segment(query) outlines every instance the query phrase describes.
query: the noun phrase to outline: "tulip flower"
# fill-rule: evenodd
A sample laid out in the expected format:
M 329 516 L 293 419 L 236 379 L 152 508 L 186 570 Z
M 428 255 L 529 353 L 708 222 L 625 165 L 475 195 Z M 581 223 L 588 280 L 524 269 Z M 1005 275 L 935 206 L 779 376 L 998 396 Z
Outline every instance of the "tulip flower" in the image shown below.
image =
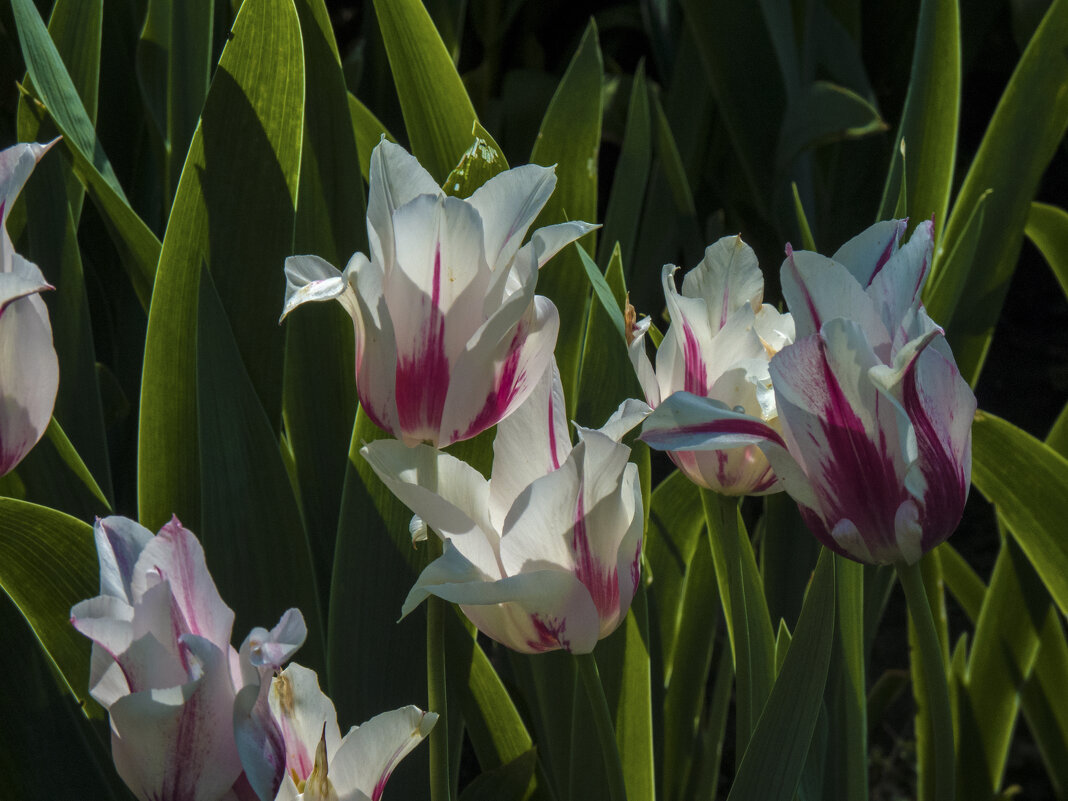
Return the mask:
M 900 244 L 906 221 L 879 222 L 844 245 L 832 258 L 788 249 L 782 269 L 782 290 L 795 319 L 798 340 L 771 359 L 770 368 L 783 434 L 757 427 L 684 398 L 660 408 L 649 418 L 642 438 L 655 447 L 721 447 L 726 443 L 752 442 L 763 448 L 786 490 L 797 502 L 807 524 L 821 542 L 838 553 L 860 562 L 914 564 L 922 554 L 947 538 L 959 522 L 970 485 L 971 426 L 976 406 L 974 395 L 960 375 L 942 331 L 927 315 L 920 297 L 930 267 L 933 246 L 931 222 L 920 223 L 906 245 Z
M 304 302 L 338 299 L 354 320 L 357 390 L 362 407 L 375 424 L 410 446 L 424 441 L 438 448 L 474 436 L 508 416 L 528 396 L 551 359 L 559 326 L 558 311 L 548 299 L 534 294 L 539 268 L 564 246 L 596 227 L 573 221 L 536 230 L 527 244 L 520 246 L 528 230 L 557 183 L 554 170 L 530 164 L 497 174 L 467 199 L 447 197 L 417 161 L 399 146 L 383 140 L 371 154 L 367 224 L 371 258 L 357 252 L 342 272 L 316 256 L 294 256 L 286 260 L 287 286 L 283 317 Z
M 284 741 L 285 774 L 275 801 L 378 801 L 389 778 L 397 764 L 429 734 L 439 716 L 409 706 L 380 714 L 341 737 L 333 704 L 320 689 L 315 672 L 296 664 L 292 664 L 272 680 L 270 687 L 270 710 Z
M 50 422 L 58 387 L 58 359 L 53 346 L 51 326 L 46 306 L 39 296 L 42 291 L 53 289 L 36 266 L 16 253 L 6 227 L 7 217 L 22 187 L 37 163 L 52 144 L 20 143 L 0 152 L 0 373 L 3 377 L 0 387 L 0 476 L 12 470 L 41 438 Z
M 724 237 L 706 249 L 702 262 L 684 276 L 681 294 L 674 283 L 678 266 L 665 265 L 661 276 L 671 323 L 656 353 L 656 371 L 647 355 L 644 336 L 651 323 L 648 317 L 637 324 L 628 350 L 648 404 L 654 408 L 673 393 L 685 391 L 707 399 L 724 410 L 746 415 L 778 430 L 777 412 L 768 369 L 769 358 L 793 338 L 794 328 L 791 316 L 762 303 L 763 279 L 754 252 L 737 236 Z M 765 494 L 783 489 L 758 445 L 749 443 L 714 451 L 672 450 L 668 455 L 689 479 L 699 485 L 727 495 Z
M 392 440 L 377 440 L 360 451 L 390 490 L 443 539 L 443 555 L 426 567 L 405 601 L 401 615 L 407 615 L 430 594 L 456 604 L 483 633 L 517 651 L 531 653 L 560 649 L 585 654 L 618 626 L 628 610 L 639 580 L 643 519 L 641 498 L 636 466 L 628 462 L 629 448 L 619 440 L 649 412 L 644 403 L 627 400 L 599 431 L 577 427 L 580 442 L 572 448 L 565 419 L 563 393 L 554 363 L 521 407 L 498 426 L 490 481 L 458 459 L 423 445 L 410 449 Z
M 285 755 L 276 747 L 282 738 L 270 719 L 265 682 L 302 643 L 307 632 L 299 610 L 288 610 L 273 630 L 254 629 L 238 652 L 229 643 L 235 615 L 223 602 L 206 567 L 203 551 L 195 536 L 173 518 L 156 536 L 135 522 L 118 516 L 96 521 L 94 532 L 100 565 L 100 595 L 75 605 L 70 612 L 73 626 L 94 641 L 89 692 L 110 714 L 112 754 L 118 773 L 137 798 L 147 801 L 216 801 L 227 796 L 233 787 L 253 788 L 264 801 L 272 799 L 281 782 Z M 235 718 L 239 724 L 239 737 L 235 737 Z

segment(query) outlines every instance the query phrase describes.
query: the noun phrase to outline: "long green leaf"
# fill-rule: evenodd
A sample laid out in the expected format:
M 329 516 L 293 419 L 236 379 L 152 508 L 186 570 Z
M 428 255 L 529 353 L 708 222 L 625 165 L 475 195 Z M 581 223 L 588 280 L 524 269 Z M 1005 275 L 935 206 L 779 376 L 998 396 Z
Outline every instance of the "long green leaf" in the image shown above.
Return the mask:
M 418 0 L 376 0 L 374 5 L 394 80 L 413 154 L 440 184 L 444 180 L 471 143 L 472 128 L 477 116 L 453 62 L 424 5 Z
M 556 165 L 557 185 L 554 193 L 534 224 L 535 228 L 570 220 L 595 222 L 596 216 L 598 154 L 601 134 L 603 64 L 595 24 L 591 21 L 556 91 L 542 121 L 530 161 L 545 166 Z M 539 292 L 553 301 L 559 311 L 560 327 L 555 354 L 560 371 L 570 420 L 574 417 L 578 397 L 577 388 L 588 294 L 585 277 L 578 255 L 568 247 L 540 271 Z M 588 235 L 580 244 L 592 255 L 596 247 L 595 235 Z
M 1035 201 L 1030 208 L 1025 227 L 1025 233 L 1038 248 L 1052 269 L 1064 292 L 1068 295 L 1068 213 L 1060 208 Z
M 175 513 L 193 529 L 200 521 L 196 407 L 195 324 L 200 272 L 205 264 L 211 272 L 249 375 L 272 427 L 280 423 L 283 330 L 276 324 L 285 289 L 281 269 L 284 258 L 292 252 L 294 213 L 300 162 L 304 87 L 300 29 L 292 0 L 251 0 L 243 3 L 218 68 L 180 182 L 166 232 L 149 319 L 142 380 L 138 464 L 138 496 L 140 520 L 153 529 Z
M 871 103 L 847 88 L 825 81 L 815 81 L 796 94 L 787 106 L 784 114 L 781 133 L 776 152 L 776 162 L 780 170 L 785 170 L 799 153 L 817 145 L 844 139 L 854 139 L 882 131 L 887 127 L 877 110 Z
M 369 168 L 371 152 L 384 135 L 388 141 L 396 142 L 396 140 L 375 115 L 355 96 L 349 93 L 348 97 L 349 111 L 356 138 L 359 155 L 361 173 L 365 182 L 369 181 Z
M 1068 542 L 1063 535 L 1063 525 L 1068 516 L 1068 460 L 1012 424 L 986 412 L 978 412 L 973 427 L 973 483 L 986 498 L 996 505 L 1016 540 L 1034 567 L 1062 613 L 1068 613 Z
M 0 585 L 20 610 L 49 658 L 56 667 L 70 691 L 90 717 L 103 716 L 103 710 L 88 695 L 90 641 L 75 631 L 69 622 L 71 607 L 79 601 L 96 596 L 98 589 L 98 570 L 92 530 L 88 524 L 51 509 L 7 498 L 0 498 Z
M 892 213 L 897 194 L 893 187 L 901 182 L 903 168 L 908 210 L 912 224 L 934 217 L 936 243 L 945 221 L 953 178 L 960 107 L 961 76 L 960 17 L 957 0 L 922 0 L 913 53 L 909 85 L 901 121 L 895 138 L 890 169 L 878 218 L 885 219 Z M 905 145 L 905 157 L 899 152 L 902 140 Z
M 160 243 L 130 206 L 100 143 L 80 97 L 44 24 L 31 0 L 12 0 L 12 9 L 18 26 L 20 43 L 26 65 L 36 91 L 64 138 L 62 142 L 74 160 L 74 168 L 110 226 L 114 239 L 142 305 L 147 308 L 152 289 L 154 275 L 160 252 Z
M 166 182 L 169 200 L 177 186 L 182 168 L 207 95 L 211 74 L 212 26 L 215 0 L 183 0 L 169 3 L 171 14 L 169 50 L 168 91 Z
M 835 606 L 835 575 L 833 555 L 825 549 L 821 555 L 785 661 L 740 763 L 728 800 L 757 799 L 764 801 L 790 801 L 796 791 L 822 702 L 833 641 Z
M 944 249 L 950 250 L 963 230 L 982 193 L 990 187 L 994 190 L 986 204 L 986 223 L 983 227 L 973 261 L 955 264 L 953 274 L 946 277 L 947 290 L 952 296 L 957 286 L 963 286 L 955 314 L 946 327 L 962 375 L 973 385 L 977 379 L 1014 270 L 1030 205 L 1041 177 L 1068 128 L 1068 52 L 1064 49 L 1068 36 L 1068 0 L 1054 0 L 1018 64 L 989 125 L 956 200 L 945 231 Z M 932 280 L 937 277 L 940 265 L 936 259 Z

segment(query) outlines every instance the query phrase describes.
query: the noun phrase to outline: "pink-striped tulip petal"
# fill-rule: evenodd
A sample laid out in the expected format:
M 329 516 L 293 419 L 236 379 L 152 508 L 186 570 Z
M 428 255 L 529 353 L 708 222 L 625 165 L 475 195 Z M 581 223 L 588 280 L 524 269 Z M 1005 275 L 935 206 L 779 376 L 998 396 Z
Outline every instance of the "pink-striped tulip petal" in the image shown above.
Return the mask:
M 315 672 L 293 663 L 272 680 L 270 692 L 270 708 L 284 739 L 286 756 L 285 773 L 276 801 L 314 801 L 332 799 L 339 801 L 378 801 L 389 777 L 399 761 L 427 736 L 438 718 L 436 714 L 423 712 L 412 706 L 381 714 L 341 737 L 333 704 L 321 690 Z
M 217 800 L 239 790 L 272 801 L 281 781 L 285 750 L 276 745 L 282 741 L 267 707 L 266 691 L 270 676 L 300 646 L 307 632 L 300 611 L 288 610 L 273 629 L 254 628 L 239 653 L 229 644 L 234 614 L 223 602 L 208 571 L 202 549 L 195 537 L 174 518 L 155 536 L 135 522 L 118 516 L 96 521 L 94 532 L 100 565 L 101 595 L 74 605 L 70 618 L 76 629 L 93 640 L 90 694 L 110 712 L 113 756 L 120 775 L 139 799 L 156 801 Z
M 684 392 L 707 398 L 748 417 L 750 424 L 777 432 L 777 415 L 767 366 L 770 356 L 793 339 L 793 319 L 762 302 L 763 280 L 754 252 L 737 236 L 723 238 L 707 248 L 701 262 L 684 277 L 681 293 L 675 286 L 676 266 L 666 264 L 661 277 L 671 323 L 657 351 L 655 371 L 647 355 L 643 338 L 650 325 L 646 320 L 635 325 L 629 353 L 648 403 L 656 409 L 675 393 Z M 782 489 L 765 455 L 752 441 L 728 447 L 726 439 L 701 439 L 702 447 L 696 450 L 673 448 L 668 451 L 675 464 L 695 483 L 726 494 L 764 494 Z M 659 426 L 665 418 L 654 415 L 644 430 Z
M 530 653 L 561 648 L 583 654 L 617 627 L 630 606 L 639 580 L 643 514 L 636 466 L 628 462 L 630 450 L 618 441 L 648 414 L 648 407 L 637 401 L 626 401 L 601 430 L 579 429 L 580 441 L 573 448 L 567 430 L 559 373 L 552 364 L 519 409 L 498 426 L 492 475 L 489 481 L 452 456 L 437 454 L 425 445 L 412 449 L 382 439 L 364 446 L 362 453 L 389 488 L 445 541 L 443 555 L 424 570 L 402 607 L 404 616 L 431 594 L 458 604 L 471 621 L 485 634 L 517 651 Z
M 36 266 L 15 253 L 6 225 L 7 215 L 37 162 L 53 144 L 21 143 L 0 152 L 0 374 L 3 378 L 0 384 L 0 475 L 6 474 L 16 466 L 42 437 L 50 421 L 58 387 L 58 360 L 53 344 L 51 327 L 47 309 L 38 293 L 53 289 Z
M 357 387 L 361 404 L 372 421 L 410 446 L 424 441 L 438 448 L 477 435 L 511 414 L 523 401 L 549 363 L 559 327 L 557 311 L 547 299 L 534 295 L 539 267 L 555 252 L 596 227 L 582 222 L 567 223 L 534 231 L 527 244 L 520 246 L 557 183 L 553 169 L 530 165 L 499 173 L 467 199 L 446 196 L 414 158 L 398 146 L 382 140 L 372 153 L 367 221 L 371 258 L 356 253 L 343 273 L 313 256 L 294 256 L 286 261 L 287 289 L 283 317 L 304 302 L 338 299 L 354 319 Z

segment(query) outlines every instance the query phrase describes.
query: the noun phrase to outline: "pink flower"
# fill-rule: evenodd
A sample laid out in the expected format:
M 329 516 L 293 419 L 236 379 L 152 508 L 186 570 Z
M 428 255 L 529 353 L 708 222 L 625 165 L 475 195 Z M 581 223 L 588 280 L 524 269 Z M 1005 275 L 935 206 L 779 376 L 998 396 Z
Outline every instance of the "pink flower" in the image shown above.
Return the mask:
M 520 246 L 528 230 L 557 183 L 553 169 L 529 164 L 498 174 L 466 199 L 447 197 L 415 159 L 398 146 L 382 140 L 372 153 L 367 224 L 371 255 L 355 254 L 342 273 L 316 256 L 294 256 L 286 260 L 287 289 L 283 317 L 304 302 L 337 299 L 352 316 L 355 330 L 357 391 L 363 408 L 374 423 L 409 445 L 425 442 L 439 448 L 474 436 L 504 419 L 524 401 L 551 359 L 559 326 L 557 309 L 548 299 L 534 294 L 539 268 L 556 252 L 595 227 L 579 221 L 537 229 L 527 244 Z
M 203 550 L 194 535 L 173 518 L 156 536 L 135 522 L 118 516 L 97 521 L 94 530 L 100 565 L 100 595 L 75 605 L 70 612 L 73 626 L 94 641 L 89 692 L 110 713 L 112 754 L 118 773 L 137 798 L 147 801 L 216 801 L 225 797 L 235 785 L 252 787 L 265 801 L 271 801 L 281 782 L 285 759 L 277 744 L 282 740 L 269 716 L 267 680 L 303 642 L 307 631 L 299 610 L 288 610 L 273 630 L 253 629 L 238 653 L 229 643 L 234 615 L 220 597 L 205 564 Z
M 793 320 L 762 301 L 763 279 L 754 252 L 737 236 L 725 237 L 708 247 L 701 262 L 683 278 L 682 293 L 677 290 L 674 276 L 679 267 L 666 264 L 661 277 L 671 323 L 657 351 L 655 372 L 647 355 L 644 336 L 652 322 L 647 318 L 638 323 L 629 353 L 648 403 L 654 408 L 675 392 L 688 392 L 704 400 L 702 404 L 748 416 L 778 431 L 779 423 L 767 365 L 772 355 L 793 339 Z M 717 450 L 670 450 L 668 455 L 689 479 L 699 485 L 727 495 L 765 494 L 783 489 L 758 445 L 748 442 Z
M 531 653 L 563 648 L 574 653 L 589 653 L 600 639 L 614 631 L 625 616 L 638 585 L 643 524 L 642 503 L 636 465 L 628 462 L 630 449 L 619 440 L 649 412 L 644 403 L 628 400 L 600 430 L 578 428 L 580 442 L 572 448 L 567 428 L 562 388 L 554 363 L 522 406 L 498 426 L 490 481 L 463 462 L 424 445 L 408 448 L 393 440 L 376 440 L 360 451 L 391 491 L 444 539 L 444 554 L 425 569 L 405 601 L 402 616 L 410 612 L 430 594 L 460 605 L 463 612 L 483 633 L 517 651 Z
M 12 206 L 34 166 L 53 144 L 20 143 L 0 152 L 0 377 L 0 476 L 11 471 L 41 438 L 50 422 L 58 388 L 58 361 L 52 339 L 52 332 L 47 309 L 38 293 L 54 288 L 45 280 L 39 268 L 16 253 L 6 228 L 7 218 Z
M 739 420 L 723 415 L 709 415 L 684 401 L 648 418 L 643 438 L 655 447 L 721 447 L 728 442 L 753 442 L 763 449 L 818 540 L 840 554 L 865 563 L 911 563 L 950 535 L 959 522 L 970 485 L 971 426 L 976 406 L 974 395 L 960 375 L 941 329 L 929 319 L 920 300 L 933 252 L 931 222 L 920 223 L 907 245 L 899 245 L 905 221 L 879 222 L 844 245 L 831 259 L 809 252 L 788 252 L 782 270 L 783 291 L 796 323 L 798 339 L 771 360 L 770 369 L 783 433 L 744 427 Z

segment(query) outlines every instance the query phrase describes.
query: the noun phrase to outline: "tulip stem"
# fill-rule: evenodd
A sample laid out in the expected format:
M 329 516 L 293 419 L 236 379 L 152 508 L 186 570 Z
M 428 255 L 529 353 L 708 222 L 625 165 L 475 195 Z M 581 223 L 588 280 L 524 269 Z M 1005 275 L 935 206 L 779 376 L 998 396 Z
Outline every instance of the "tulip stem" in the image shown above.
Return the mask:
M 448 719 L 444 645 L 444 631 L 446 602 L 432 595 L 427 600 L 427 667 L 428 709 L 437 713 L 439 718 L 429 737 L 429 751 L 431 790 L 431 801 L 451 801 L 451 785 L 449 763 Z M 441 545 L 434 534 L 427 539 L 431 547 L 436 553 L 441 554 Z
M 626 801 L 626 795 L 624 777 L 611 714 L 606 700 L 595 657 L 592 652 L 584 654 L 574 654 L 579 673 L 583 682 L 593 714 L 595 727 L 599 738 L 605 765 L 608 783 L 609 797 L 612 801 Z
M 941 644 L 936 631 L 920 568 L 919 562 L 912 565 L 898 563 L 896 567 L 916 633 L 916 643 L 921 663 L 933 734 L 935 784 L 934 801 L 952 801 L 955 796 L 955 754 L 953 722 Z

